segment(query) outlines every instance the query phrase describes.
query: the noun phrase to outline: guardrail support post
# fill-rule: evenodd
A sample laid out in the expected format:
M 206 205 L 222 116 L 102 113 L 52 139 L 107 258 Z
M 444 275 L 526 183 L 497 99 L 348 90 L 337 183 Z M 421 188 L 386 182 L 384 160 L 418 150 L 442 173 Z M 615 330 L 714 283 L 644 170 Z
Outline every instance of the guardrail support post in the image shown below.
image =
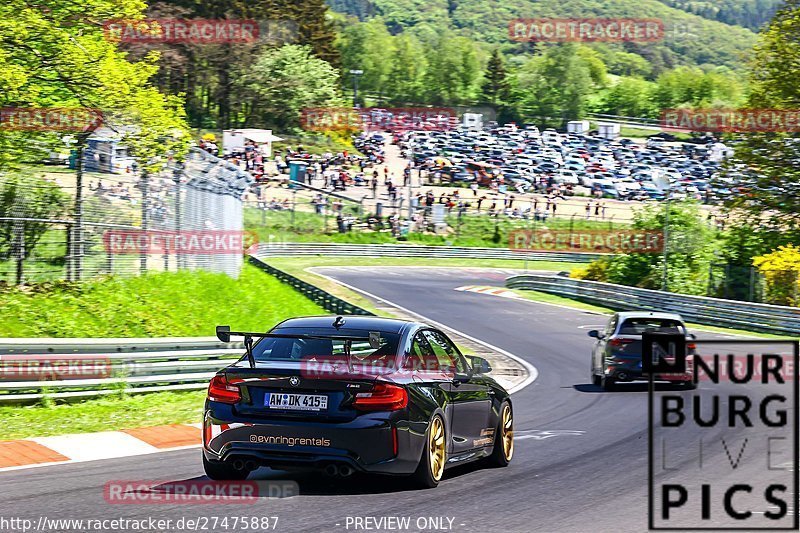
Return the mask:
M 15 256 L 16 264 L 16 284 L 21 285 L 24 281 L 24 270 L 25 248 L 25 221 L 15 221 L 13 225 L 14 240 L 13 249 L 13 255 Z
M 148 203 L 149 187 L 148 172 L 146 168 L 143 168 L 140 175 L 140 187 L 142 199 L 141 206 L 141 223 L 142 231 L 146 233 L 148 229 L 148 213 L 149 207 Z M 147 254 L 144 249 L 140 254 L 140 273 L 144 274 L 147 269 Z
M 84 157 L 86 142 L 92 132 L 78 135 L 78 141 L 76 145 L 76 192 L 74 206 L 75 234 L 71 240 L 72 250 L 71 255 L 73 263 L 72 275 L 75 281 L 80 281 L 82 274 L 82 267 L 84 246 L 83 239 L 83 183 Z
M 65 267 L 66 271 L 65 273 L 65 277 L 67 281 L 73 281 L 73 251 L 74 251 L 72 246 L 73 238 L 72 232 L 73 232 L 71 224 L 66 224 L 66 234 Z

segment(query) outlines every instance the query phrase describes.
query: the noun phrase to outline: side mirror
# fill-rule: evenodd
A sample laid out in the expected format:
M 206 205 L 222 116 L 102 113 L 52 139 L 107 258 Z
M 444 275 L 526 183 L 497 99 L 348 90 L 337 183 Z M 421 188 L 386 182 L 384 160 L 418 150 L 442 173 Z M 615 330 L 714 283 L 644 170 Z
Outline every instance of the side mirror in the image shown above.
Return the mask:
M 492 368 L 487 360 L 483 358 L 476 356 L 469 356 L 471 361 L 472 369 L 474 374 L 486 374 L 491 372 Z
M 686 337 L 692 340 L 696 340 L 697 338 L 697 336 L 696 335 L 692 333 L 688 333 Z
M 219 340 L 226 343 L 230 341 L 230 332 L 231 330 L 230 326 L 216 326 L 216 335 Z
M 599 339 L 600 338 L 600 334 L 598 330 L 591 330 L 587 333 L 589 337 L 597 338 Z

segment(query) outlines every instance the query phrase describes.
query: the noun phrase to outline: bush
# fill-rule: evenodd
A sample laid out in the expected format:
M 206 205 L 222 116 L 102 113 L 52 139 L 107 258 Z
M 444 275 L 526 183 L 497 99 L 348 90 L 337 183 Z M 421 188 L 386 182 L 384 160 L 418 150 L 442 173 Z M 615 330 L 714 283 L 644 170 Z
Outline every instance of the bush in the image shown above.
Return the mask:
M 608 282 L 608 270 L 611 263 L 611 258 L 601 258 L 590 263 L 584 268 L 575 269 L 571 272 L 570 277 L 579 279 L 604 282 Z
M 770 253 L 753 258 L 753 265 L 757 267 L 764 277 L 766 285 L 765 290 L 765 302 L 778 305 L 800 306 L 800 248 L 790 244 L 778 248 Z

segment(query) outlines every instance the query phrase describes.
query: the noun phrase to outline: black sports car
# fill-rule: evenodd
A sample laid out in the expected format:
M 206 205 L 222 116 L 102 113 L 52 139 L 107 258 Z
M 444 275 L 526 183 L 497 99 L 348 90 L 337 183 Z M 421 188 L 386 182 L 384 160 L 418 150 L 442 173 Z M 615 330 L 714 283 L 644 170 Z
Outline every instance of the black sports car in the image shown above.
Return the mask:
M 279 469 L 314 468 L 336 476 L 348 476 L 356 472 L 411 475 L 419 486 L 436 487 L 446 467 L 481 459 L 491 465 L 506 466 L 513 456 L 513 412 L 508 392 L 487 375 L 491 368 L 485 359 L 463 355 L 443 332 L 427 324 L 375 317 L 349 316 L 345 317 L 308 317 L 285 320 L 267 333 L 231 332 L 228 326 L 218 326 L 216 335 L 225 343 L 233 336 L 244 336 L 246 353 L 240 360 L 216 373 L 209 386 L 204 415 L 203 462 L 206 474 L 210 479 L 245 479 L 251 471 L 263 466 Z

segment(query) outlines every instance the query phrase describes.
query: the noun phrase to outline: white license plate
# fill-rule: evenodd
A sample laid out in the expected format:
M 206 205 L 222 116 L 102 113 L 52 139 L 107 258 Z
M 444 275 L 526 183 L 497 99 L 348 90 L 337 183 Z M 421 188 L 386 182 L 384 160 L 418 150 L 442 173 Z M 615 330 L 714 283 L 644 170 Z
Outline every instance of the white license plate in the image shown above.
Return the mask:
M 313 395 L 286 393 L 269 393 L 265 395 L 265 406 L 272 409 L 277 409 L 307 411 L 318 411 L 327 409 L 328 397 L 324 395 Z

